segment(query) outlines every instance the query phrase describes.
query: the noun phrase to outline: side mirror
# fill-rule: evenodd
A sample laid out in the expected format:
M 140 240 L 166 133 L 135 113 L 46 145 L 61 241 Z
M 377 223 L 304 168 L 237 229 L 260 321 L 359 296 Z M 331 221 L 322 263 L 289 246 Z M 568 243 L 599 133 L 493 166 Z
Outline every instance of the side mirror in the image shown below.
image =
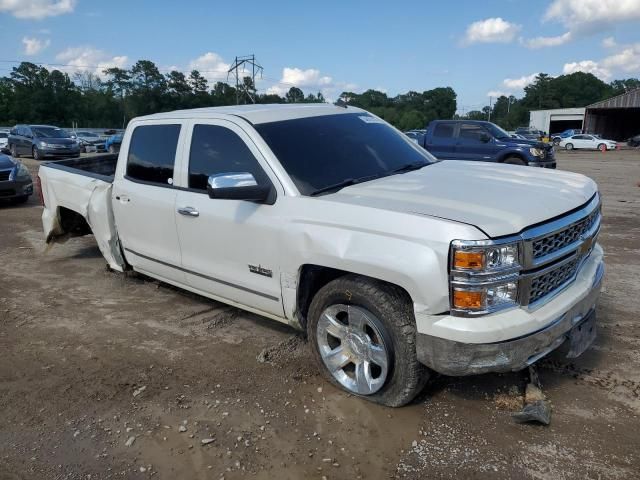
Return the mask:
M 483 133 L 480 135 L 480 139 L 483 143 L 487 143 L 490 142 L 491 138 L 493 138 L 488 135 L 489 134 Z
M 237 172 L 212 175 L 208 177 L 207 191 L 210 198 L 217 199 L 245 200 L 260 203 L 274 203 L 269 201 L 271 196 L 272 189 L 272 185 L 259 185 L 251 173 L 243 172 Z

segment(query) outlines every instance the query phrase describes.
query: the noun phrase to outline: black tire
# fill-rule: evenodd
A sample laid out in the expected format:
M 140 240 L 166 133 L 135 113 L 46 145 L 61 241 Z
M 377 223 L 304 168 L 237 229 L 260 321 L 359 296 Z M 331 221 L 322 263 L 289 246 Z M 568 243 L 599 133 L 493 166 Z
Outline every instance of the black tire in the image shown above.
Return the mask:
M 597 150 L 599 150 L 601 152 L 605 152 L 607 151 L 607 147 L 606 145 L 602 143 L 597 146 Z
M 317 327 L 320 316 L 329 306 L 340 304 L 357 306 L 370 312 L 377 318 L 377 326 L 381 333 L 385 344 L 389 346 L 390 365 L 385 382 L 379 390 L 369 395 L 358 395 L 365 399 L 391 407 L 400 407 L 412 401 L 424 387 L 430 376 L 429 369 L 417 361 L 416 350 L 416 327 L 412 303 L 405 292 L 399 288 L 383 282 L 354 275 L 346 275 L 329 283 L 319 290 L 312 300 L 308 314 L 307 333 L 314 359 L 323 376 L 333 385 L 352 394 L 357 394 L 346 389 L 338 382 L 324 364 L 317 341 Z
M 574 147 L 572 143 L 568 143 L 565 145 L 565 149 L 570 151 L 574 149 Z
M 36 146 L 32 147 L 32 155 L 33 159 L 38 161 L 42 160 L 42 157 Z
M 518 157 L 508 157 L 502 162 L 505 164 L 516 165 L 523 166 L 527 166 L 527 163 L 522 159 Z
M 17 197 L 14 199 L 14 203 L 18 204 L 22 204 L 27 202 L 29 197 L 29 195 L 24 195 L 22 196 Z
M 11 153 L 11 156 L 15 158 L 19 158 L 21 156 L 17 153 L 17 149 L 15 145 L 16 144 L 12 144 L 10 149 Z
M 553 141 L 553 145 L 555 146 L 559 145 L 559 144 L 561 140 L 560 138 L 554 138 Z

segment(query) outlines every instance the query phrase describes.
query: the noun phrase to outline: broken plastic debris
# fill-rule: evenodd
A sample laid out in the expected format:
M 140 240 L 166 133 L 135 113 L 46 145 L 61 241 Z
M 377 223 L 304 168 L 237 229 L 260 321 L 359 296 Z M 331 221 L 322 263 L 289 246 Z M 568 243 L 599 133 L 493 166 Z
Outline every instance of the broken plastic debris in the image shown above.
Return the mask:
M 527 385 L 525 395 L 525 407 L 519 412 L 511 414 L 515 421 L 519 423 L 537 422 L 549 426 L 551 418 L 551 407 L 540 387 L 537 372 L 533 366 L 529 366 L 529 373 L 530 381 Z

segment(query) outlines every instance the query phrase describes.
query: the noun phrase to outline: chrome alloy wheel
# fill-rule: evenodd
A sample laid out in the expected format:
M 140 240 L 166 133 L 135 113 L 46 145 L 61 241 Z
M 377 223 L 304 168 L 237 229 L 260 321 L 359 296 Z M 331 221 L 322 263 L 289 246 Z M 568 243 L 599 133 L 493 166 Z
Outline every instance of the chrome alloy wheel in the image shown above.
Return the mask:
M 351 392 L 362 395 L 369 395 L 378 391 L 384 384 L 389 370 L 390 356 L 379 328 L 380 321 L 370 312 L 360 307 L 341 304 L 335 304 L 324 310 L 318 321 L 316 332 L 317 341 L 321 357 L 326 367 L 340 384 Z

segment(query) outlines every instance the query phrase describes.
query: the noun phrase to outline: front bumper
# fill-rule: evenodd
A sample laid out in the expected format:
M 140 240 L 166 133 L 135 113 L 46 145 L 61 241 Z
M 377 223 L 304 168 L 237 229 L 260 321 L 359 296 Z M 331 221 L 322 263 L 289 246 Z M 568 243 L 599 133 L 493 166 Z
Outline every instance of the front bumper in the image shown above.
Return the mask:
M 10 199 L 20 197 L 28 196 L 33 194 L 33 183 L 31 179 L 26 180 L 14 181 L 4 181 L 0 182 L 0 199 Z
M 595 304 L 600 292 L 604 271 L 604 265 L 601 255 L 597 255 L 592 261 L 587 263 L 579 274 L 576 283 L 540 309 L 546 312 L 540 316 L 547 317 L 551 314 L 551 321 L 532 333 L 501 341 L 486 343 L 470 343 L 419 333 L 416 340 L 417 357 L 419 361 L 434 370 L 445 375 L 458 376 L 495 372 L 517 371 L 527 367 L 557 348 L 568 339 L 571 329 L 595 313 Z M 512 310 L 488 316 L 487 320 L 494 317 L 497 324 L 508 323 Z M 554 312 L 554 305 L 562 305 L 561 310 Z M 571 297 L 577 300 L 571 302 Z
M 552 161 L 546 161 L 540 162 L 536 161 L 532 162 L 528 162 L 528 166 L 544 168 L 556 169 L 556 161 L 554 160 Z
M 38 152 L 40 153 L 43 158 L 50 157 L 76 157 L 80 155 L 80 147 L 73 149 L 64 149 L 38 148 Z

